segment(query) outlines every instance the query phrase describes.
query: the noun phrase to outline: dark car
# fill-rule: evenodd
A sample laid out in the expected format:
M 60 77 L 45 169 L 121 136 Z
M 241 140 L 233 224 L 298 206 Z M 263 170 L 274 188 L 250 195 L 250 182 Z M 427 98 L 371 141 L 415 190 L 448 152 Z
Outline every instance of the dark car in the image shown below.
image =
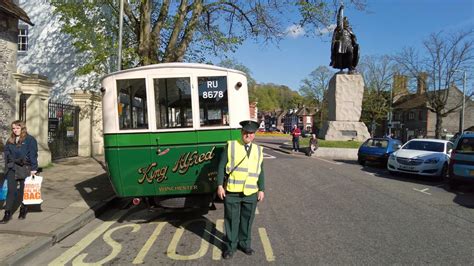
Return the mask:
M 460 183 L 468 181 L 468 182 L 473 183 L 474 181 L 474 132 L 466 132 L 459 136 L 454 146 L 455 147 L 451 153 L 449 164 L 449 170 L 448 181 L 451 188 L 457 187 Z
M 386 166 L 390 154 L 397 150 L 401 147 L 402 143 L 400 140 L 389 138 L 370 138 L 363 143 L 360 147 L 358 151 L 358 160 L 359 164 L 364 165 L 368 161 L 373 162 L 377 162 L 382 163 Z

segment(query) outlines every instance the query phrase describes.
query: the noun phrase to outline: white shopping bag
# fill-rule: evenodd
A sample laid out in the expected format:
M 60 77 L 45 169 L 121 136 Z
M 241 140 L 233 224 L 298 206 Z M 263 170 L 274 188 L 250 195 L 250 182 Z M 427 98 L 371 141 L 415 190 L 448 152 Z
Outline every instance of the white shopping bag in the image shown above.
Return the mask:
M 42 176 L 29 176 L 27 177 L 26 177 L 24 185 L 25 185 L 24 190 L 23 203 L 24 205 L 41 204 L 43 201 L 41 195 L 41 186 L 43 178 Z

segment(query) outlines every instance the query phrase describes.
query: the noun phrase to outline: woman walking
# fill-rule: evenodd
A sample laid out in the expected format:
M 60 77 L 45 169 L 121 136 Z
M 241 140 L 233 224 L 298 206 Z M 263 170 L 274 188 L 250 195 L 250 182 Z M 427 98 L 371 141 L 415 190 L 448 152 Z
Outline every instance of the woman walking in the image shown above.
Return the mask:
M 11 123 L 12 132 L 4 148 L 4 158 L 6 162 L 5 177 L 8 181 L 8 190 L 4 216 L 0 223 L 5 224 L 11 220 L 12 212 L 18 198 L 21 202 L 23 199 L 25 177 L 35 175 L 38 168 L 38 148 L 36 139 L 28 134 L 25 122 L 18 120 Z M 18 219 L 26 219 L 27 209 L 23 203 L 21 203 L 19 215 Z M 16 192 L 17 197 L 14 196 Z

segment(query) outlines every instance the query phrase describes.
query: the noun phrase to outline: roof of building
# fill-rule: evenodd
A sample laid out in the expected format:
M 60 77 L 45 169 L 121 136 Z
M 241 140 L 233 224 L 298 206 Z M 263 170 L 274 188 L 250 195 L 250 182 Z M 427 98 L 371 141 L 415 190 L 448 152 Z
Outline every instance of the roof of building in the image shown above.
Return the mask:
M 393 108 L 402 109 L 411 109 L 421 107 L 425 107 L 427 103 L 427 98 L 425 94 L 407 94 L 409 95 L 404 95 L 399 98 L 393 105 Z
M 35 26 L 34 25 L 28 16 L 25 11 L 12 2 L 8 0 L 3 0 L 1 1 L 0 2 L 0 11 L 2 11 L 31 25 L 31 26 Z

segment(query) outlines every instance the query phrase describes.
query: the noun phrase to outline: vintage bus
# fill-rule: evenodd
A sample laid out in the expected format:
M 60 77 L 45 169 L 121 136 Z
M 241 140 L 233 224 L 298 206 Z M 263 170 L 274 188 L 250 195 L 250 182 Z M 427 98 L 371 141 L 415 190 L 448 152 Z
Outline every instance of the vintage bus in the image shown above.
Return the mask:
M 103 110 L 103 127 L 105 156 L 109 178 L 118 197 L 133 197 L 135 205 L 142 199 L 153 199 L 155 203 L 165 207 L 202 207 L 209 203 L 216 190 L 217 167 L 220 156 L 227 141 L 240 138 L 240 121 L 250 119 L 247 82 L 245 74 L 239 71 L 210 65 L 187 63 L 164 63 L 115 72 L 102 78 Z

